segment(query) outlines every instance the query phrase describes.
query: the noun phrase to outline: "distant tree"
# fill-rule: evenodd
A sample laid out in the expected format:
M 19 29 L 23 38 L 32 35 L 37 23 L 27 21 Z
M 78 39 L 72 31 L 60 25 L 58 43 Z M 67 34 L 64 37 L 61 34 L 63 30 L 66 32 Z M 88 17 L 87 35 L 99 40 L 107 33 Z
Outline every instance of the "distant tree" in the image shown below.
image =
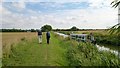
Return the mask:
M 35 32 L 37 30 L 31 29 L 31 32 Z
M 76 31 L 79 30 L 77 27 L 73 26 L 70 30 L 72 31 Z
M 26 32 L 26 30 L 18 29 L 12 28 L 14 29 L 0 29 L 2 33 L 3 32 Z
M 51 31 L 52 30 L 52 26 L 50 25 L 43 25 L 45 26 L 41 27 L 41 29 L 43 32 L 47 31 Z

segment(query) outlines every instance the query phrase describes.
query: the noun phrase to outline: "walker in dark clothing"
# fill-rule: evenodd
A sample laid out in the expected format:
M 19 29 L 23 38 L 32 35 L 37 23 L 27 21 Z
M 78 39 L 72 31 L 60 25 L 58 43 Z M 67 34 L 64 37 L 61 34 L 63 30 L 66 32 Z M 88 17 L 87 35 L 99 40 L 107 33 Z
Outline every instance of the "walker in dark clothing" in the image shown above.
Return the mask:
M 50 33 L 48 31 L 46 34 L 47 42 L 48 45 L 49 43 L 50 37 Z
M 42 43 L 42 31 L 40 30 L 36 31 L 38 32 L 38 35 L 39 43 Z
M 37 33 L 38 31 L 38 35 L 42 35 L 42 31 L 38 30 Z

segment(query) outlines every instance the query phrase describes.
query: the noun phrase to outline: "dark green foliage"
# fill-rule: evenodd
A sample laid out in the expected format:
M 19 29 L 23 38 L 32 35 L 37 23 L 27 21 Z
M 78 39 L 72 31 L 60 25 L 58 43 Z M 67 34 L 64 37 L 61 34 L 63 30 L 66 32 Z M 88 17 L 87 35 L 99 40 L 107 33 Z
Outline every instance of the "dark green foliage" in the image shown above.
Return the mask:
M 106 44 L 110 45 L 108 44 L 113 45 L 120 46 L 120 42 L 119 38 L 116 34 L 112 35 L 111 34 L 105 35 L 99 34 L 95 34 L 95 36 L 96 42 L 102 44 L 100 43 L 105 44 Z
M 0 29 L 2 32 L 26 32 L 26 30 L 18 29 L 13 29 L 15 28 L 11 29 Z
M 16 29 L 12 28 L 14 29 L 0 29 L 0 32 L 29 32 L 27 31 L 32 32 L 36 32 L 36 30 L 34 29 L 25 29 L 27 30 L 21 29 Z
M 52 26 L 50 25 L 43 25 L 45 26 L 41 27 L 41 29 L 43 32 L 50 31 L 52 30 Z
M 36 30 L 35 29 L 31 29 L 31 32 L 36 32 Z
M 70 29 L 72 28 L 66 29 L 53 29 L 53 31 L 75 31 L 73 30 L 78 31 L 85 31 L 94 30 L 98 30 L 96 29 L 79 29 L 75 27 L 75 28 Z M 74 26 L 73 25 L 73 27 L 74 27 Z
M 73 26 L 70 30 L 72 31 L 76 31 L 79 30 L 77 27 Z

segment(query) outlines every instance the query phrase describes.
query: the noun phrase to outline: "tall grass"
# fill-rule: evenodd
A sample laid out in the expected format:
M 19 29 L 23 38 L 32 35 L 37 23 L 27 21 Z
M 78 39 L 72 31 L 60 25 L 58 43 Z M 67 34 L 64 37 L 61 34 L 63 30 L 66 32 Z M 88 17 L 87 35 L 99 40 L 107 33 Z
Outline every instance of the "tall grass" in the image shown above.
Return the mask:
M 120 59 L 118 58 L 119 57 L 109 52 L 107 52 L 101 51 L 101 52 L 97 50 L 97 48 L 93 45 L 90 43 L 80 43 L 78 46 L 74 47 L 75 46 L 70 47 L 67 53 L 68 57 L 67 57 L 70 63 L 68 64 L 71 66 L 115 66 L 120 67 L 120 63 L 119 65 Z
M 111 66 L 120 67 L 120 58 L 119 60 L 118 56 L 117 56 L 112 53 L 103 51 L 98 51 L 98 50 L 95 45 L 92 44 L 88 42 L 89 43 L 81 42 L 79 43 L 73 40 L 67 39 L 68 38 L 64 39 L 64 40 L 63 39 L 63 38 L 58 36 L 57 34 L 56 36 L 57 38 L 62 39 L 61 43 L 59 44 L 64 44 L 60 47 L 65 48 L 66 48 L 66 54 L 65 52 L 66 56 L 66 59 L 67 57 L 69 64 L 68 62 L 69 66 Z
M 15 46 L 22 41 L 31 40 L 35 37 L 36 37 L 37 34 L 34 32 L 29 33 L 25 32 L 15 32 L 17 33 L 13 32 L 12 33 L 10 32 L 3 32 L 2 35 L 2 47 L 3 57 L 5 58 L 6 56 L 6 58 L 10 56 L 11 49 Z
M 30 41 L 34 41 L 37 42 L 37 41 L 33 39 L 34 40 L 25 40 L 27 39 L 23 37 L 23 39 L 22 37 L 20 42 L 19 40 L 19 43 L 12 45 L 11 46 L 10 51 L 9 49 L 9 54 L 5 52 L 2 59 L 3 61 L 2 60 L 3 66 L 7 66 L 5 65 L 10 66 L 19 66 L 24 64 L 25 63 L 26 63 L 27 56 L 26 58 L 27 54 L 29 57 L 28 53 L 29 54 L 28 50 L 35 44 Z M 7 55 L 9 56 L 6 56 Z

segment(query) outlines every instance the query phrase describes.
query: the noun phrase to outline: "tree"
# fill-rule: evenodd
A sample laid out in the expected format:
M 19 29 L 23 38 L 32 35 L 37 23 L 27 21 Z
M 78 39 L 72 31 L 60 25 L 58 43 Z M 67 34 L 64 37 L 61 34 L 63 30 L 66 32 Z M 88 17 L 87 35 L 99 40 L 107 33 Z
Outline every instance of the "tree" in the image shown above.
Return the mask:
M 31 29 L 31 32 L 35 32 L 37 30 Z
M 75 31 L 80 30 L 76 27 L 74 26 L 69 30 Z
M 111 34 L 115 34 L 120 35 L 120 23 L 117 24 L 110 28 L 110 32 Z M 119 0 L 115 0 L 110 4 L 114 6 L 111 7 L 116 7 L 114 8 L 118 7 L 119 3 L 120 5 L 120 1 Z M 118 13 L 118 15 L 119 15 L 119 14 Z
M 120 35 L 120 23 L 119 23 L 115 25 L 110 28 L 110 32 L 111 34 L 115 34 Z
M 119 0 L 115 0 L 111 2 L 111 5 L 114 5 L 111 7 L 116 7 L 114 8 L 118 7 L 119 3 L 120 5 L 120 1 Z
M 45 26 L 41 27 L 41 29 L 43 32 L 47 31 L 51 31 L 52 29 L 51 25 L 43 25 Z

